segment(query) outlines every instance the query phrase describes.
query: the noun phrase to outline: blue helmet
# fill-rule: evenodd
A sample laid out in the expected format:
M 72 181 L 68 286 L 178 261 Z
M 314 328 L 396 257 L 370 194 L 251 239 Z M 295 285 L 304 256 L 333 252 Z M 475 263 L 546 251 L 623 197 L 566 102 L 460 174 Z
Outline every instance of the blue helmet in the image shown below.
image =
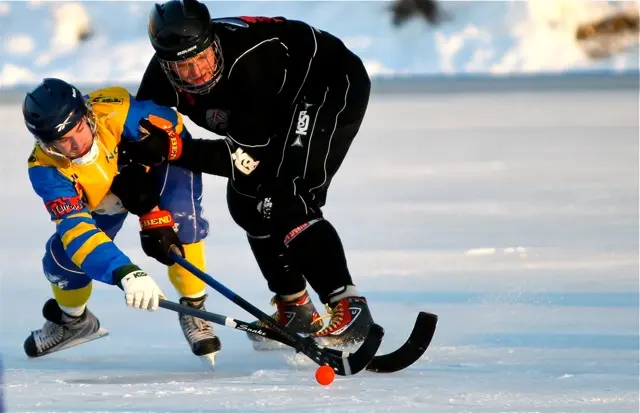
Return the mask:
M 27 128 L 39 141 L 45 144 L 49 144 L 60 139 L 69 131 L 75 127 L 78 123 L 88 112 L 88 107 L 80 91 L 74 86 L 62 80 L 54 78 L 45 78 L 42 83 L 25 96 L 22 108 L 24 120 Z

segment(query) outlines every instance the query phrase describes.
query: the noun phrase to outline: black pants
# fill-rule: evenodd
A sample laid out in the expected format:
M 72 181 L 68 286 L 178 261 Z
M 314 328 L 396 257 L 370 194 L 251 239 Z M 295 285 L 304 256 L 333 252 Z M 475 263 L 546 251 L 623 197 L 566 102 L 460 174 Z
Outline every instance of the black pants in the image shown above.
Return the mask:
M 258 210 L 258 195 L 237 190 L 234 182 L 230 180 L 227 189 L 227 200 L 230 213 L 235 222 L 246 231 L 251 248 L 272 292 L 282 295 L 295 293 L 305 288 L 305 277 L 320 296 L 324 297 L 337 288 L 351 282 L 339 237 L 329 222 L 324 219 L 321 208 L 325 205 L 330 183 L 344 161 L 353 140 L 358 132 L 367 108 L 370 90 L 370 82 L 366 74 L 353 76 L 345 75 L 322 90 L 303 91 L 301 98 L 292 110 L 290 125 L 283 145 L 273 151 L 277 167 L 278 187 L 273 189 L 273 211 L 271 220 L 265 220 Z M 293 230 L 309 222 L 313 223 L 313 230 L 301 237 L 295 248 L 287 248 L 283 238 Z M 327 256 L 317 256 L 318 244 L 322 244 Z

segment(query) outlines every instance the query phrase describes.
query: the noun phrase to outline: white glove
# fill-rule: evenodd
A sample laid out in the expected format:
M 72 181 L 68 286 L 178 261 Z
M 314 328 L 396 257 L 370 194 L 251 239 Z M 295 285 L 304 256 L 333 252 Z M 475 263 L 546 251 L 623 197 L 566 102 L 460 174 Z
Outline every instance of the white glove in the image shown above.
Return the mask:
M 124 290 L 126 303 L 128 307 L 144 310 L 154 311 L 158 309 L 160 298 L 165 298 L 165 296 L 152 277 L 142 270 L 137 270 L 127 273 L 121 280 L 121 284 Z

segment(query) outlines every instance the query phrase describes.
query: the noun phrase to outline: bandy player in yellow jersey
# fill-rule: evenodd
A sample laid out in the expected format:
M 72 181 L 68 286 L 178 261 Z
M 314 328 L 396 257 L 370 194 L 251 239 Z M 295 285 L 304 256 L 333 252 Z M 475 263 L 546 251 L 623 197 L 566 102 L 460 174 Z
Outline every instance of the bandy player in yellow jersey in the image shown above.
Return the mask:
M 119 286 L 124 292 L 127 306 L 152 312 L 158 308 L 159 298 L 165 296 L 152 277 L 138 267 L 116 245 L 113 241 L 129 212 L 139 216 L 142 249 L 150 256 L 167 265 L 169 278 L 181 297 L 180 303 L 204 310 L 205 284 L 171 259 L 168 250 L 171 245 L 177 245 L 194 265 L 204 270 L 204 240 L 208 233 L 208 223 L 202 216 L 201 200 L 202 190 L 201 175 L 173 165 L 153 168 L 149 172 L 138 164 L 125 165 L 127 161 L 117 152 L 120 141 L 138 140 L 149 122 L 171 128 L 183 139 L 191 139 L 180 115 L 170 108 L 159 106 L 150 101 L 136 101 L 124 88 L 114 87 L 97 90 L 85 96 L 74 86 L 60 79 L 48 78 L 26 95 L 23 104 L 23 114 L 26 127 L 37 140 L 28 161 L 29 177 L 34 190 L 42 200 L 55 225 L 55 232 L 46 243 L 43 264 L 44 274 L 51 284 L 54 298 L 44 303 L 43 314 L 47 321 L 41 329 L 31 333 L 23 345 L 29 357 L 38 357 L 103 336 L 106 332 L 97 319 L 87 308 L 93 281 Z M 179 322 L 193 353 L 212 366 L 215 355 L 220 349 L 220 342 L 209 323 L 187 315 L 179 315 Z M 157 200 L 132 192 L 140 189 L 140 181 L 156 187 L 152 190 Z M 129 199 L 137 197 L 141 198 L 133 203 Z

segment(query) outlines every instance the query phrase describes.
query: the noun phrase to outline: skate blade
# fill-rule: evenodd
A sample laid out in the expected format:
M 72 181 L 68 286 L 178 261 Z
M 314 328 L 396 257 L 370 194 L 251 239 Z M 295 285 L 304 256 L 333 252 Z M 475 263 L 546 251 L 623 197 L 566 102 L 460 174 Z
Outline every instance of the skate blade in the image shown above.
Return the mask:
M 101 328 L 97 331 L 89 335 L 84 337 L 71 340 L 63 345 L 54 348 L 50 350 L 40 354 L 35 357 L 28 357 L 31 358 L 36 358 L 41 357 L 45 355 L 59 352 L 63 350 L 67 349 L 92 341 L 102 338 L 109 335 L 109 331 L 104 328 Z
M 215 362 L 215 358 L 218 352 L 217 351 L 206 355 L 198 356 L 198 357 L 203 365 L 208 368 L 214 370 L 215 368 L 216 363 Z

